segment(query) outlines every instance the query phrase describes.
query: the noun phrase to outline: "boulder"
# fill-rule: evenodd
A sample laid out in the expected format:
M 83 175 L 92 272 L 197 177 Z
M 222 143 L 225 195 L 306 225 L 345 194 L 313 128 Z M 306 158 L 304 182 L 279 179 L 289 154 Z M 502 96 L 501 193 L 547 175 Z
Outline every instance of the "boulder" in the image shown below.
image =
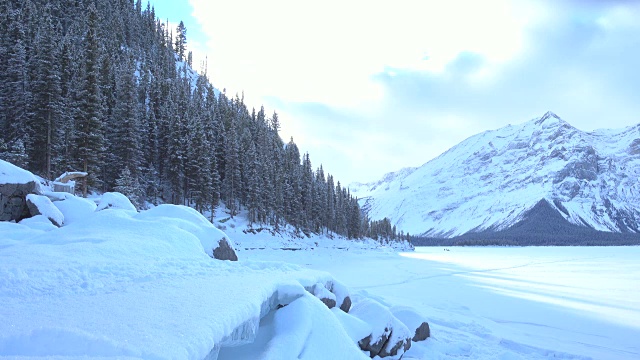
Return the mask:
M 392 356 L 393 357 L 404 354 L 411 346 L 411 339 L 407 338 L 399 337 L 395 337 L 392 330 L 389 335 L 389 339 L 386 344 L 382 348 L 378 354 L 379 357 L 383 358 Z
M 313 287 L 312 294 L 319 299 L 330 309 L 334 308 L 337 304 L 336 300 L 336 296 L 322 283 L 318 283 Z
M 27 206 L 32 217 L 39 215 L 43 215 L 49 219 L 55 226 L 60 227 L 62 226 L 64 219 L 62 212 L 55 206 L 47 196 L 32 194 L 28 194 L 26 197 Z
M 220 260 L 224 260 L 237 261 L 238 259 L 236 252 L 230 244 L 226 237 L 224 237 L 219 240 L 217 248 L 213 249 L 213 258 Z
M 10 163 L 0 160 L 0 221 L 19 221 L 30 216 L 29 209 L 26 202 L 26 196 L 29 194 L 41 194 L 40 183 L 33 174 Z
M 412 339 L 412 341 L 416 342 L 426 340 L 430 335 L 430 328 L 428 322 L 419 314 L 413 309 L 409 307 L 401 306 L 397 306 L 390 309 L 390 310 L 394 316 L 407 326 L 408 329 L 414 332 Z
M 341 305 L 340 304 L 340 309 L 346 313 L 348 313 L 351 307 L 352 303 L 351 298 L 348 296 L 346 296 L 343 301 Z
M 371 358 L 373 358 L 379 354 L 382 349 L 388 341 L 390 332 L 388 328 L 385 328 L 384 334 L 383 332 L 379 337 L 375 337 L 371 334 L 364 338 L 359 341 L 358 344 L 363 351 L 368 351 Z
M 350 312 L 350 314 L 362 320 L 370 325 L 372 333 L 359 341 L 358 344 L 363 351 L 368 351 L 371 358 L 378 356 L 382 358 L 387 357 L 401 357 L 411 346 L 411 342 L 412 334 L 405 324 L 395 317 L 388 308 L 373 300 L 365 298 L 354 304 Z
M 421 341 L 425 340 L 430 337 L 430 328 L 428 323 L 426 322 L 422 322 L 420 326 L 416 329 L 414 337 L 411 339 L 414 341 Z
M 352 304 L 351 299 L 349 296 L 349 292 L 348 288 L 338 281 L 334 280 L 331 285 L 330 290 L 335 296 L 337 306 L 339 303 L 339 308 L 346 313 L 348 313 L 350 309 Z

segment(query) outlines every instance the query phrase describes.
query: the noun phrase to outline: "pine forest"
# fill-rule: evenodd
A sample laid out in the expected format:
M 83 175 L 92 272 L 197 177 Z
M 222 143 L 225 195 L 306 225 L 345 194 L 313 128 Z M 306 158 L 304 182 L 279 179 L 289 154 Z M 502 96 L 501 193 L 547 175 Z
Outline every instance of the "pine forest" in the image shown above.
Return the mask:
M 203 213 L 211 214 L 222 202 L 232 217 L 244 210 L 252 223 L 270 225 L 276 229 L 288 223 L 303 233 L 331 232 L 351 238 L 368 237 L 393 239 L 406 236 L 398 233 L 388 220 L 369 221 L 348 189 L 320 166 L 314 169 L 309 154 L 301 154 L 293 140 L 283 141 L 279 133 L 280 126 L 277 113 L 267 114 L 264 108 L 250 110 L 241 95 L 230 96 L 215 89 L 208 79 L 204 64 L 197 73 L 188 46 L 187 30 L 182 22 L 173 30 L 158 19 L 152 6 L 128 0 L 0 0 L 0 157 L 50 180 L 65 171 L 83 171 L 89 174 L 82 190 L 85 196 L 91 191 L 117 191 L 127 195 L 139 209 L 149 204 L 168 203 L 189 205 Z

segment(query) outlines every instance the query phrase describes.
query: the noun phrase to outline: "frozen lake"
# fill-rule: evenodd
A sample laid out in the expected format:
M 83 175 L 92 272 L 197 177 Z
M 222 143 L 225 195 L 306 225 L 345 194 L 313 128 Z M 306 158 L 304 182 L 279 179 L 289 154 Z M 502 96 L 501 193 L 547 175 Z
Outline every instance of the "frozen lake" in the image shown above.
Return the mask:
M 554 358 L 577 359 L 640 359 L 640 247 L 482 247 L 460 248 L 424 247 L 410 253 L 375 253 L 362 251 L 318 250 L 312 252 L 296 251 L 242 251 L 242 258 L 284 261 L 330 272 L 355 292 L 364 292 L 384 303 L 414 307 L 430 321 L 433 337 L 423 346 L 413 346 L 404 359 L 445 359 L 456 358 L 489 359 L 539 359 Z

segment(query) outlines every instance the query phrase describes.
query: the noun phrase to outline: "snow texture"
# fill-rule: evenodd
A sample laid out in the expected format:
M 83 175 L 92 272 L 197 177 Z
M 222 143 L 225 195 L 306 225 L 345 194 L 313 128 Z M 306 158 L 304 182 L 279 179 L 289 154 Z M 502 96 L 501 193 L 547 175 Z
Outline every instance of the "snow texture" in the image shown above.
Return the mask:
M 29 227 L 36 230 L 50 231 L 58 228 L 54 225 L 49 218 L 43 215 L 37 215 L 32 217 L 23 219 L 18 223 Z
M 14 165 L 6 161 L 0 159 L 0 184 L 26 184 L 30 182 L 38 183 L 37 178 L 33 174 L 28 171 Z
M 126 196 L 121 193 L 117 192 L 107 192 L 101 196 L 97 205 L 96 211 L 100 211 L 106 209 L 117 209 L 133 211 L 138 212 L 136 208 Z
M 187 231 L 198 239 L 203 249 L 209 256 L 213 257 L 214 249 L 218 248 L 220 241 L 224 239 L 228 242 L 231 247 L 235 247 L 233 243 L 225 233 L 214 226 L 201 214 L 195 210 L 185 206 L 164 204 L 142 212 L 136 216 L 136 219 L 157 221 L 161 221 L 166 225 L 176 229 Z
M 77 222 L 81 222 L 85 219 L 91 216 L 91 215 L 97 208 L 96 203 L 90 200 L 78 197 L 65 193 L 55 193 L 49 192 L 44 195 L 48 196 L 51 200 L 54 196 L 53 204 L 60 210 L 64 217 L 64 225 L 68 225 Z M 65 200 L 55 200 L 55 198 L 62 198 Z
M 372 219 L 390 218 L 397 227 L 414 235 L 449 237 L 486 229 L 499 230 L 507 228 L 519 221 L 525 213 L 542 199 L 547 199 L 565 219 L 574 224 L 585 225 L 604 231 L 640 231 L 640 185 L 637 180 L 640 175 L 640 125 L 618 130 L 599 130 L 584 133 L 552 113 L 547 113 L 543 117 L 524 123 L 478 134 L 462 142 L 419 168 L 410 168 L 388 174 L 376 183 L 350 185 L 351 192 L 358 197 Z
M 86 213 L 85 202 L 68 199 L 56 203 L 67 203 L 67 213 L 84 214 L 84 219 L 55 230 L 43 231 L 22 224 L 0 223 L 0 358 L 67 357 L 123 357 L 169 359 L 203 359 L 223 345 L 251 340 L 263 311 L 269 313 L 284 299 L 277 296 L 272 304 L 269 300 L 281 290 L 291 299 L 308 293 L 303 289 L 317 283 L 331 283 L 329 274 L 283 264 L 254 262 L 235 266 L 213 260 L 205 253 L 199 235 L 215 233 L 198 222 L 186 208 L 171 209 L 161 208 L 146 216 L 119 209 Z M 170 213 L 179 216 L 174 220 L 161 215 Z M 69 210 L 75 204 L 82 210 Z M 313 323 L 327 320 L 323 317 Z
M 399 254 L 381 251 L 352 249 L 348 251 L 321 248 L 310 251 L 249 250 L 242 253 L 243 259 L 280 261 L 302 265 L 310 269 L 328 271 L 350 289 L 355 308 L 361 297 L 372 299 L 393 311 L 399 307 L 409 307 L 430 324 L 431 337 L 424 341 L 414 342 L 402 359 L 478 359 L 521 360 L 566 359 L 576 360 L 599 359 L 636 360 L 640 358 L 640 350 L 637 339 L 640 335 L 640 269 L 637 260 L 640 256 L 640 247 L 456 247 L 446 251 L 439 247 L 418 247 L 415 252 Z

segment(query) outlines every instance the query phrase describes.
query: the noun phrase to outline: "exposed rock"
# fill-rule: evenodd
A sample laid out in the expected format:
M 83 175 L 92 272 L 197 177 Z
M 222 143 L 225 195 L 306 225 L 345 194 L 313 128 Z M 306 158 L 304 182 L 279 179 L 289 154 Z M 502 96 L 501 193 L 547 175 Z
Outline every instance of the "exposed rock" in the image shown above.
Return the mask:
M 354 304 L 350 314 L 371 325 L 371 334 L 360 340 L 358 344 L 363 351 L 368 351 L 371 358 L 378 356 L 383 357 L 394 356 L 402 356 L 406 350 L 410 348 L 411 344 L 412 332 L 408 329 L 406 325 L 393 315 L 390 310 L 381 304 L 371 299 L 362 299 Z
M 321 301 L 330 309 L 336 306 L 336 302 L 334 299 L 326 298 L 320 298 Z
M 428 322 L 424 322 L 416 329 L 415 334 L 412 340 L 416 342 L 425 340 L 430 337 L 430 328 Z
M 413 336 L 411 340 L 415 342 L 424 340 L 430 336 L 430 330 L 429 325 L 425 319 L 418 313 L 412 308 L 401 306 L 397 306 L 390 309 L 391 313 L 405 325 L 406 325 L 409 330 L 413 332 Z
M 348 313 L 350 309 L 352 304 L 351 299 L 349 296 L 346 296 L 343 301 L 341 305 L 340 304 L 340 309 L 346 313 Z
M 39 183 L 33 174 L 5 161 L 0 160 L 0 221 L 19 221 L 30 216 L 29 210 L 26 201 L 27 194 L 40 194 L 41 192 Z
M 336 306 L 337 302 L 336 301 L 336 295 L 331 292 L 325 285 L 321 283 L 317 283 L 313 288 L 312 294 L 319 299 L 330 309 Z
M 220 260 L 224 260 L 237 261 L 238 259 L 237 255 L 235 251 L 226 238 L 223 237 L 219 240 L 218 247 L 213 250 L 213 258 Z
M 382 358 L 390 356 L 396 356 L 400 353 L 401 354 L 403 353 L 411 347 L 411 338 L 395 338 L 395 344 L 393 344 L 388 340 L 386 344 L 382 348 L 378 354 L 378 356 Z M 392 330 L 389 336 L 389 339 L 394 339 L 393 334 Z M 402 349 L 402 352 L 399 351 Z
M 26 196 L 26 202 L 31 216 L 43 215 L 47 217 L 55 226 L 60 227 L 62 226 L 64 219 L 62 212 L 54 205 L 48 197 L 41 195 L 30 194 Z
M 363 351 L 368 351 L 371 358 L 377 357 L 384 346 L 387 342 L 391 333 L 388 328 L 385 328 L 383 333 L 378 337 L 374 339 L 372 334 L 371 334 L 364 338 L 359 341 L 358 344 Z

